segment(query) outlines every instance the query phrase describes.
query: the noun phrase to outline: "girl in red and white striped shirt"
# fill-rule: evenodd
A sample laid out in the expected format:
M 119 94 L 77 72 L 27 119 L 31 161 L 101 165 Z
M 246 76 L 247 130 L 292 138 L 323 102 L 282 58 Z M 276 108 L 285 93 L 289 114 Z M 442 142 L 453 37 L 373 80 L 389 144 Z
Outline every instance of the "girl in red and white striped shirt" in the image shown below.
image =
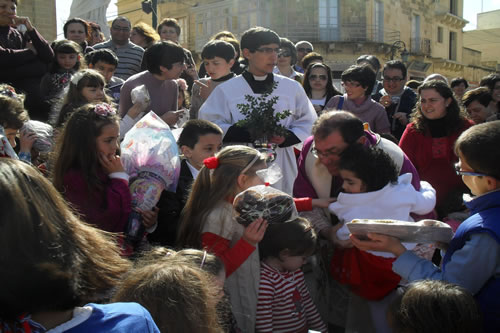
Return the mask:
M 270 332 L 279 333 L 292 332 L 297 333 L 306 332 L 310 329 L 324 332 L 328 331 L 310 295 L 305 283 L 304 275 L 301 269 L 308 256 L 312 255 L 316 247 L 317 237 L 309 222 L 302 218 L 282 223 L 270 224 L 259 246 L 262 259 L 259 292 L 257 307 L 256 332 Z

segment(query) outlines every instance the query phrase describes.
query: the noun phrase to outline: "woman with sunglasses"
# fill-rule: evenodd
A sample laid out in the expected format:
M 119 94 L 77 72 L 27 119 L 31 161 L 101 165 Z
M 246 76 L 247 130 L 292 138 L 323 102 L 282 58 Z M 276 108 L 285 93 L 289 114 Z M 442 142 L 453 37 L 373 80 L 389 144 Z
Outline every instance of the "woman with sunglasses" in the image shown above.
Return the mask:
M 446 83 L 436 80 L 431 80 L 421 85 L 418 90 L 419 96 L 416 106 L 411 116 L 411 122 L 406 128 L 401 138 L 399 145 L 414 164 L 422 180 L 429 182 L 436 190 L 437 201 L 436 208 L 439 216 L 444 217 L 449 213 L 460 207 L 462 202 L 462 194 L 466 189 L 461 177 L 457 175 L 454 169 L 454 164 L 458 159 L 453 149 L 454 144 L 459 135 L 474 123 L 466 119 L 455 98 L 452 90 Z
M 296 72 L 293 67 L 297 60 L 297 52 L 295 46 L 289 39 L 285 38 L 280 38 L 280 46 L 281 50 L 278 54 L 277 64 L 274 69 L 273 73 L 281 75 L 297 81 L 301 84 L 303 79 L 303 74 Z
M 327 102 L 334 96 L 341 95 L 341 94 L 334 86 L 331 71 L 328 65 L 321 63 L 313 63 L 308 66 L 304 75 L 304 79 L 303 86 L 306 93 L 318 114 L 319 115 L 324 108 Z
M 332 109 L 348 111 L 360 118 L 364 123 L 368 123 L 369 127 L 373 132 L 379 133 L 390 133 L 390 124 L 384 107 L 380 104 L 374 101 L 371 97 L 371 93 L 376 82 L 376 75 L 371 66 L 365 65 L 355 65 L 351 66 L 343 72 L 341 76 L 342 84 L 346 93 L 342 96 L 334 96 L 328 101 L 325 107 L 327 109 Z

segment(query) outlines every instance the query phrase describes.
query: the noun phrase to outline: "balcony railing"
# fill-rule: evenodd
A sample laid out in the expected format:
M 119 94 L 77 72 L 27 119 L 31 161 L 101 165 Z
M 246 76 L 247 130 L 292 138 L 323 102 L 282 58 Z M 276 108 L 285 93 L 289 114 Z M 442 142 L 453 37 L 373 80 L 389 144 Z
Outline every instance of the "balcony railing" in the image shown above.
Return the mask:
M 289 24 L 287 25 L 273 25 L 271 28 L 277 32 L 281 36 L 286 37 L 293 41 L 302 40 L 308 40 L 312 42 L 370 42 L 391 44 L 400 38 L 400 32 L 395 30 L 383 29 L 374 25 L 348 24 L 336 26 L 321 26 L 317 24 L 305 24 L 295 25 Z
M 425 55 L 430 56 L 431 54 L 431 40 L 426 38 L 411 38 L 410 41 L 410 52 L 417 55 Z

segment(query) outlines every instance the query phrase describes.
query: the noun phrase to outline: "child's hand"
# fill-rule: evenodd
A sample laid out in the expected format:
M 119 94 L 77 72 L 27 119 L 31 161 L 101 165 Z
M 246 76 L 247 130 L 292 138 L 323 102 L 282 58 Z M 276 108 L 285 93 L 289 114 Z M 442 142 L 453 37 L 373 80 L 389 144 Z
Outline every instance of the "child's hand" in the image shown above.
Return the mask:
M 169 126 L 174 126 L 178 121 L 185 111 L 186 110 L 179 110 L 177 111 L 169 111 L 164 114 L 161 116 L 162 120 L 166 122 Z
M 135 119 L 139 114 L 147 109 L 148 105 L 146 105 L 140 102 L 136 102 L 129 110 L 127 113 L 127 115 L 133 119 Z
M 263 218 L 258 218 L 246 227 L 244 232 L 243 237 L 248 243 L 254 246 L 261 241 L 263 237 L 268 225 L 267 221 L 262 219 Z
M 198 80 L 197 79 L 194 83 L 198 85 L 200 87 L 199 94 L 200 97 L 205 100 L 208 98 L 212 90 L 211 83 L 213 81 L 209 80 L 206 85 Z
M 313 207 L 324 208 L 328 208 L 329 205 L 337 200 L 336 198 L 321 198 L 319 199 L 312 199 L 312 205 Z
M 99 153 L 99 161 L 102 167 L 107 174 L 109 174 L 117 172 L 123 172 L 125 171 L 119 156 L 115 155 L 109 157 L 102 153 Z
M 33 132 L 23 131 L 20 136 L 19 141 L 20 139 L 20 152 L 29 153 L 30 153 L 33 145 L 36 140 L 37 136 L 35 132 Z
M 159 211 L 159 208 L 155 207 L 150 211 L 144 211 L 140 209 L 136 208 L 135 210 L 141 214 L 142 218 L 142 222 L 144 226 L 148 229 L 155 225 L 157 222 L 158 215 Z
M 351 234 L 350 238 L 354 246 L 361 250 L 366 251 L 370 250 L 375 251 L 388 252 L 392 253 L 397 256 L 399 256 L 406 251 L 406 248 L 402 245 L 400 240 L 394 237 L 375 233 L 367 233 L 368 240 L 362 240 Z

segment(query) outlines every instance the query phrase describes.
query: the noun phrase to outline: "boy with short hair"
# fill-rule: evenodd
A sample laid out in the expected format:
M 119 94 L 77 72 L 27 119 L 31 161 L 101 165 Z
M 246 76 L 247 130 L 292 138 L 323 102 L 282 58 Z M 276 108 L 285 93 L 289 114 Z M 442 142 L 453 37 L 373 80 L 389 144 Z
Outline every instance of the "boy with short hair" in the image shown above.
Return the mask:
M 106 88 L 109 92 L 115 103 L 119 104 L 120 96 L 120 91 L 122 86 L 125 81 L 122 79 L 114 75 L 115 72 L 118 65 L 118 58 L 112 50 L 106 49 L 101 49 L 90 52 L 84 56 L 89 68 L 96 70 L 103 75 L 106 81 Z
M 190 119 L 197 119 L 199 110 L 202 105 L 216 86 L 234 77 L 235 75 L 231 70 L 232 66 L 234 65 L 236 52 L 232 44 L 222 40 L 214 40 L 207 43 L 203 48 L 201 55 L 206 72 L 211 77 L 196 80 L 192 90 L 191 98 Z
M 184 157 L 181 161 L 181 168 L 176 193 L 165 191 L 162 194 L 157 206 L 160 208 L 158 219 L 158 226 L 156 230 L 147 236 L 150 242 L 173 247 L 175 244 L 180 214 L 185 205 L 192 184 L 203 164 L 203 160 L 214 155 L 220 150 L 222 143 L 222 137 L 223 133 L 220 127 L 208 121 L 199 119 L 186 121 L 177 143 Z
M 460 160 L 456 166 L 457 174 L 461 175 L 464 182 L 475 197 L 465 203 L 471 212 L 471 216 L 460 225 L 449 245 L 440 268 L 406 250 L 398 239 L 390 236 L 375 234 L 368 234 L 369 240 L 360 240 L 351 234 L 351 239 L 354 245 L 362 250 L 371 250 L 391 252 L 398 257 L 393 264 L 393 271 L 409 281 L 424 279 L 430 279 L 441 280 L 457 284 L 469 290 L 475 297 L 479 304 L 484 316 L 484 332 L 500 332 L 500 167 L 500 149 L 500 121 L 494 121 L 474 126 L 462 133 L 455 143 L 455 150 Z

